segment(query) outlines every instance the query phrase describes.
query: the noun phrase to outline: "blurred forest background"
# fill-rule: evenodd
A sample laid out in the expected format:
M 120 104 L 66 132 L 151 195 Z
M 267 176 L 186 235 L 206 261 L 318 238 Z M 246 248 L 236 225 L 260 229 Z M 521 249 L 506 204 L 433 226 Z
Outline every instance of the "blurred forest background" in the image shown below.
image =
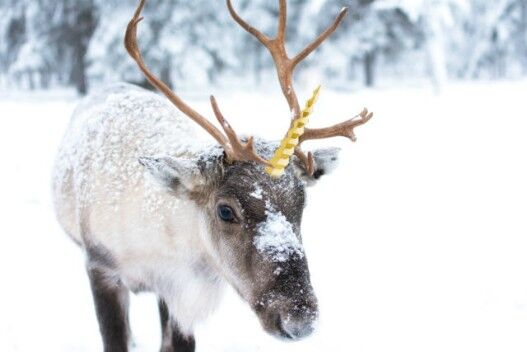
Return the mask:
M 527 0 L 289 0 L 289 51 L 297 51 L 328 25 L 343 5 L 350 8 L 350 14 L 343 24 L 318 53 L 304 63 L 297 78 L 323 80 L 336 89 L 420 81 L 430 83 L 438 89 L 447 80 L 493 79 L 514 78 L 527 75 Z M 137 4 L 136 0 L 0 0 L 0 89 L 47 89 L 61 87 L 74 87 L 83 94 L 91 87 L 119 80 L 145 84 L 144 79 L 125 52 L 122 42 L 125 28 Z M 274 65 L 265 49 L 231 20 L 223 0 L 149 0 L 144 15 L 146 19 L 140 26 L 140 42 L 146 61 L 152 69 L 173 86 L 195 89 L 210 85 L 245 87 L 267 84 L 266 74 L 274 74 Z M 276 28 L 277 1 L 261 0 L 235 0 L 234 5 L 249 22 L 272 34 Z

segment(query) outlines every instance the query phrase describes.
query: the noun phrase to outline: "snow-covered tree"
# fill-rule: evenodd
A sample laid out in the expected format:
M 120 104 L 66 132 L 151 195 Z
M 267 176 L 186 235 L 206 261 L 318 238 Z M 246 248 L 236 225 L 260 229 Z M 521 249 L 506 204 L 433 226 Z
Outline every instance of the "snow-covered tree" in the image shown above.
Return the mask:
M 456 53 L 460 60 L 452 65 L 458 77 L 475 78 L 483 76 L 498 78 L 503 77 L 511 73 L 516 74 L 522 68 L 525 72 L 526 48 L 525 14 L 526 0 L 502 0 L 496 1 L 472 0 L 465 6 L 464 11 L 455 12 L 455 21 L 459 24 L 458 31 L 462 33 L 456 37 L 457 41 L 451 43 L 452 50 Z
M 381 56 L 392 59 L 397 57 L 399 53 L 415 45 L 419 35 L 418 29 L 409 20 L 408 15 L 395 6 L 386 6 L 385 2 L 370 0 L 340 1 L 326 0 L 322 8 L 327 9 L 323 12 L 336 13 L 340 7 L 346 6 L 349 8 L 350 16 L 330 40 L 331 44 L 325 50 L 323 64 L 327 66 L 327 73 L 333 76 L 344 77 L 349 80 L 355 80 L 357 63 L 362 67 L 362 76 L 366 86 L 373 86 L 375 82 L 377 62 Z M 324 24 L 320 23 L 321 30 Z
M 362 82 L 366 85 L 373 85 L 377 77 L 427 75 L 438 90 L 449 76 L 457 79 L 494 78 L 527 74 L 527 0 L 288 0 L 288 49 L 293 54 L 324 29 L 341 7 L 348 6 L 350 14 L 322 49 L 303 63 L 298 79 L 313 78 L 313 73 L 324 75 L 331 84 L 349 87 L 351 82 Z M 80 93 L 87 91 L 87 86 L 123 80 L 149 86 L 123 48 L 123 37 L 126 26 L 137 5 L 138 0 L 0 0 L 0 83 L 26 88 L 44 88 L 56 86 L 75 86 Z M 145 19 L 139 27 L 139 42 L 147 64 L 167 83 L 179 86 L 230 85 L 238 83 L 248 86 L 266 82 L 274 73 L 274 64 L 263 46 L 234 23 L 228 13 L 224 0 L 148 0 L 144 13 Z M 278 0 L 233 0 L 233 4 L 246 20 L 271 36 L 277 29 Z
M 9 75 L 20 85 L 31 88 L 40 87 L 48 87 L 53 80 L 61 84 L 72 84 L 83 94 L 86 90 L 85 59 L 87 47 L 97 23 L 97 11 L 93 0 L 86 0 L 75 2 L 64 0 L 41 0 L 37 2 L 27 1 L 10 1 L 4 5 L 7 16 L 2 19 L 0 27 L 2 36 L 6 39 L 0 49 L 0 54 L 3 72 Z

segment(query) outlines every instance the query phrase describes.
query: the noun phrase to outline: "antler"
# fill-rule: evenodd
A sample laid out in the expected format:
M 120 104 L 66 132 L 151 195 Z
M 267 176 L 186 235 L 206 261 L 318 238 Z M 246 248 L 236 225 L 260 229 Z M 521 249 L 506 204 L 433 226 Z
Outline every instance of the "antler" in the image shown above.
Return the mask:
M 328 138 L 340 136 L 349 138 L 354 143 L 357 139 L 353 129 L 368 122 L 373 116 L 373 112 L 369 112 L 365 107 L 362 112 L 354 117 L 348 120 L 338 124 L 329 127 L 317 129 L 310 129 L 306 128 L 303 135 L 299 139 L 299 145 L 303 142 L 307 140 L 320 139 Z
M 143 59 L 137 43 L 137 29 L 138 23 L 142 20 L 141 13 L 147 0 L 141 0 L 137 8 L 133 17 L 127 27 L 124 43 L 129 54 L 135 61 L 149 82 L 161 92 L 182 112 L 198 124 L 204 129 L 224 148 L 228 161 L 253 161 L 267 165 L 269 165 L 268 161 L 260 157 L 255 151 L 252 137 L 245 143 L 240 140 L 230 125 L 225 119 L 219 110 L 218 106 L 213 96 L 211 98 L 211 103 L 216 116 L 224 132 L 224 134 L 219 130 L 203 116 L 189 106 L 162 81 L 153 74 L 147 67 Z
M 230 0 L 226 0 L 229 11 L 234 20 L 244 29 L 258 39 L 269 51 L 274 61 L 277 70 L 279 82 L 283 93 L 289 105 L 292 115 L 292 123 L 299 118 L 301 112 L 298 100 L 293 84 L 293 79 L 294 71 L 297 65 L 306 58 L 326 40 L 329 36 L 335 32 L 347 13 L 347 8 L 342 9 L 330 26 L 295 56 L 291 59 L 288 55 L 285 46 L 287 19 L 287 8 L 286 0 L 279 0 L 279 20 L 277 34 L 273 39 L 269 37 L 243 20 L 235 11 Z M 295 150 L 295 155 L 305 164 L 307 173 L 312 176 L 314 170 L 314 162 L 312 153 L 305 154 L 300 148 L 300 144 L 306 140 L 328 138 L 338 136 L 346 136 L 355 142 L 354 128 L 367 122 L 374 115 L 365 109 L 362 113 L 349 120 L 330 127 L 318 129 L 311 129 L 305 128 L 304 134 L 299 138 L 299 144 Z
M 268 161 L 259 156 L 254 149 L 254 141 L 251 136 L 246 142 L 241 141 L 231 126 L 223 116 L 214 97 L 211 95 L 211 105 L 218 121 L 223 129 L 223 133 L 204 117 L 188 105 L 163 82 L 159 79 L 147 68 L 137 44 L 137 25 L 144 18 L 140 16 L 147 0 L 141 0 L 132 19 L 128 25 L 125 37 L 125 46 L 129 54 L 135 61 L 149 82 L 161 92 L 182 112 L 202 127 L 222 146 L 229 161 L 252 161 L 267 165 L 271 165 Z M 300 117 L 301 112 L 298 100 L 293 84 L 293 77 L 296 66 L 306 58 L 328 38 L 338 27 L 347 13 L 347 9 L 343 8 L 331 25 L 293 58 L 288 56 L 285 46 L 287 19 L 287 7 L 286 0 L 279 0 L 279 18 L 277 35 L 272 39 L 246 22 L 237 14 L 232 5 L 231 0 L 226 0 L 229 12 L 235 21 L 243 28 L 259 40 L 269 51 L 275 63 L 281 88 L 291 110 L 291 124 Z M 355 142 L 354 128 L 367 122 L 374 115 L 365 109 L 362 113 L 349 120 L 327 128 L 313 129 L 306 128 L 304 133 L 300 138 L 295 153 L 306 165 L 306 169 L 310 175 L 314 170 L 314 162 L 312 153 L 305 155 L 300 148 L 300 144 L 306 140 L 345 136 Z
M 347 8 L 343 8 L 339 14 L 330 26 L 298 54 L 292 58 L 289 58 L 285 46 L 287 19 L 287 7 L 286 0 L 279 0 L 279 19 L 277 35 L 273 38 L 269 37 L 249 24 L 239 16 L 232 6 L 231 0 L 227 0 L 227 6 L 232 17 L 240 26 L 259 40 L 269 51 L 275 63 L 281 88 L 292 112 L 292 120 L 298 119 L 300 112 L 300 108 L 298 100 L 293 84 L 293 76 L 296 66 L 317 48 L 335 31 L 347 13 Z
M 315 165 L 314 158 L 312 152 L 308 152 L 307 156 L 298 146 L 296 149 L 295 147 L 295 154 L 305 166 L 306 173 L 310 176 L 314 174 L 315 169 Z
M 248 138 L 246 143 L 241 142 L 237 136 L 235 132 L 230 125 L 223 116 L 221 112 L 214 96 L 211 96 L 210 99 L 213 110 L 220 124 L 224 130 L 229 141 L 231 148 L 231 157 L 235 160 L 244 160 L 253 161 L 267 165 L 269 165 L 268 161 L 262 158 L 255 152 L 254 147 L 254 141 L 253 137 Z

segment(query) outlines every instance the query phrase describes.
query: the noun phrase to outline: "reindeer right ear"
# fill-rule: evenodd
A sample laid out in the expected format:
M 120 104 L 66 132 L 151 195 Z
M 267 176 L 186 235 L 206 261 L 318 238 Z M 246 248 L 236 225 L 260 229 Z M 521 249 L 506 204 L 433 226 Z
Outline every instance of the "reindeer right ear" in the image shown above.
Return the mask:
M 182 157 L 142 157 L 138 160 L 141 165 L 143 165 L 153 178 L 163 186 L 176 190 L 178 187 L 183 186 L 185 190 L 191 191 L 195 191 L 198 187 L 203 186 L 212 178 L 218 168 L 222 163 L 222 157 L 208 155 L 206 163 L 203 156 L 194 158 Z
M 306 169 L 306 164 L 301 160 L 295 158 L 293 164 L 300 176 L 308 185 L 312 185 L 316 183 L 321 177 L 330 173 L 335 169 L 338 163 L 338 157 L 340 150 L 339 148 L 325 148 L 313 151 L 314 167 L 313 174 L 309 175 Z

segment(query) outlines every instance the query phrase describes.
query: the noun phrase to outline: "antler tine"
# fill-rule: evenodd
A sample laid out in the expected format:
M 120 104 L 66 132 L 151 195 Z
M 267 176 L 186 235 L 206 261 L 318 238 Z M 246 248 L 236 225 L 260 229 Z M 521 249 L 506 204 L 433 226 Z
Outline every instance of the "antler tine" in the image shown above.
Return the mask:
M 214 96 L 210 96 L 210 100 L 212 107 L 217 119 L 224 131 L 229 141 L 229 150 L 226 150 L 227 155 L 235 160 L 248 160 L 267 165 L 271 165 L 268 161 L 259 156 L 254 149 L 254 141 L 253 137 L 248 138 L 247 142 L 243 143 L 238 137 L 234 130 L 225 118 L 221 112 Z
M 254 149 L 252 137 L 247 143 L 242 144 L 228 123 L 219 112 L 219 109 L 214 99 L 213 104 L 214 111 L 226 135 L 225 135 L 203 116 L 189 106 L 162 81 L 155 76 L 147 67 L 143 59 L 137 43 L 137 28 L 138 24 L 142 19 L 141 14 L 147 0 L 141 0 L 132 18 L 127 27 L 124 43 L 127 51 L 137 64 L 150 83 L 167 97 L 177 108 L 207 131 L 224 149 L 228 159 L 232 161 L 250 160 L 267 165 L 267 161 L 257 155 Z
M 306 58 L 324 42 L 330 35 L 334 33 L 346 15 L 349 10 L 345 7 L 344 7 L 330 26 L 316 38 L 299 53 L 291 60 L 293 69 L 295 67 L 302 61 Z
M 363 125 L 369 121 L 373 117 L 373 113 L 364 108 L 362 112 L 354 117 L 348 120 L 343 122 L 329 127 L 317 129 L 310 129 L 306 128 L 304 133 L 299 140 L 299 145 L 303 142 L 308 140 L 328 138 L 340 136 L 350 138 L 354 143 L 357 139 L 353 129 L 359 126 Z
M 296 149 L 295 147 L 295 154 L 305 166 L 305 169 L 308 176 L 312 176 L 314 173 L 315 169 L 315 165 L 314 158 L 312 152 L 308 152 L 307 156 L 300 148 L 301 147 L 297 147 Z
M 261 32 L 249 24 L 238 15 L 235 10 L 231 2 L 231 0 L 227 0 L 227 4 L 229 12 L 233 18 L 240 26 L 259 40 L 263 45 L 267 46 L 271 39 Z
M 277 34 L 276 38 L 284 42 L 285 42 L 287 26 L 287 5 L 286 0 L 280 0 L 279 3 L 279 21 Z

